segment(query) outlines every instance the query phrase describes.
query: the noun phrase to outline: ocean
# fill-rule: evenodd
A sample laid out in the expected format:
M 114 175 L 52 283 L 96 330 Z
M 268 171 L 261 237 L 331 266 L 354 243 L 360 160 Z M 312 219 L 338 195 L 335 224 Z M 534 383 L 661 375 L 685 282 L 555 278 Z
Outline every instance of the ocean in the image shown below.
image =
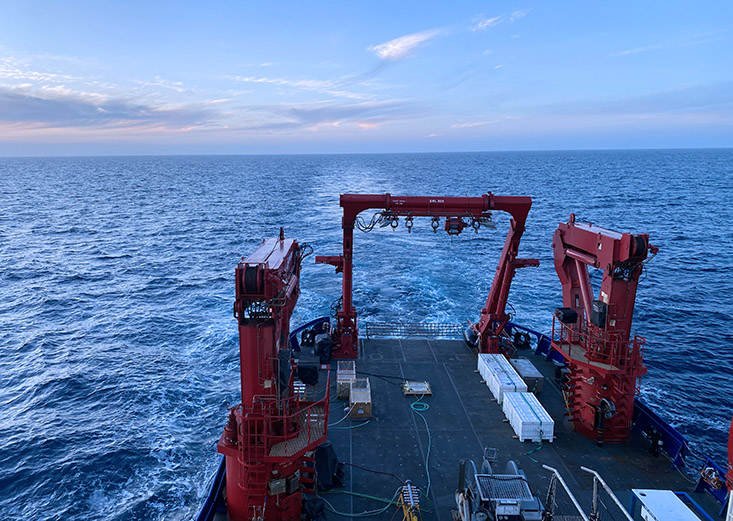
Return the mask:
M 561 289 L 552 260 L 552 231 L 573 212 L 578 219 L 621 231 L 647 234 L 660 249 L 640 281 L 633 330 L 647 339 L 645 362 L 649 369 L 641 384 L 643 398 L 691 440 L 693 449 L 724 462 L 727 430 L 733 408 L 730 296 L 733 291 L 733 150 L 657 150 L 358 155 L 23 158 L 0 158 L 0 520 L 180 520 L 194 518 L 219 460 L 215 445 L 225 423 L 227 407 L 239 401 L 237 326 L 232 316 L 234 266 L 266 237 L 275 237 L 283 225 L 286 235 L 311 244 L 318 255 L 340 253 L 340 192 L 389 193 L 397 195 L 530 195 L 534 201 L 520 249 L 521 256 L 540 258 L 541 266 L 518 271 L 509 296 L 518 322 L 548 332 L 553 309 L 561 304 Z M 497 213 L 497 230 L 466 231 L 458 237 L 432 233 L 428 218 L 417 219 L 411 234 L 402 226 L 355 233 L 354 299 L 361 320 L 459 322 L 478 318 L 489 288 L 508 225 L 508 216 Z M 303 270 L 302 293 L 292 325 L 326 314 L 340 292 L 340 276 L 309 258 Z

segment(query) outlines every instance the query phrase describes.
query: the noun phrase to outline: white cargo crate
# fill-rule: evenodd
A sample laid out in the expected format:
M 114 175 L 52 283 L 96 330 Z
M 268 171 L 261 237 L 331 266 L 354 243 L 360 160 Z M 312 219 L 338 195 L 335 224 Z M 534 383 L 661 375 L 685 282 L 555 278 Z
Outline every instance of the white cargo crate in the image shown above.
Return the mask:
M 365 379 L 355 379 L 350 382 L 350 390 L 349 394 L 350 408 L 350 418 L 372 418 L 372 401 L 369 378 Z
M 356 369 L 354 361 L 338 361 L 337 370 L 337 398 L 342 399 L 348 399 L 350 390 L 351 382 L 356 379 Z
M 499 404 L 503 403 L 503 395 L 507 392 L 526 392 L 528 388 L 526 384 L 509 362 L 502 354 L 479 354 L 478 363 L 478 368 L 479 372 Z
M 537 442 L 544 440 L 553 441 L 554 433 L 554 422 L 534 394 L 526 392 L 506 392 L 504 396 L 503 411 L 514 431 L 522 442 L 526 440 Z

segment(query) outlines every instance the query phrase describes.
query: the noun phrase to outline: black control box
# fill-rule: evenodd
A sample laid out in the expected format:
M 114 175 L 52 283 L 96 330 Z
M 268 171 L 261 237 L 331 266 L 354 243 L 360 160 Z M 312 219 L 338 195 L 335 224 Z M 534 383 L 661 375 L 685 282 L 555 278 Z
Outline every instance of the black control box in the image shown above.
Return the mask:
M 567 324 L 574 324 L 577 322 L 578 316 L 577 312 L 573 309 L 568 307 L 564 307 L 562 308 L 556 308 L 554 314 L 562 323 Z
M 605 302 L 598 300 L 594 300 L 592 304 L 591 315 L 591 323 L 596 326 L 600 328 L 605 328 L 607 321 L 607 314 L 608 306 Z

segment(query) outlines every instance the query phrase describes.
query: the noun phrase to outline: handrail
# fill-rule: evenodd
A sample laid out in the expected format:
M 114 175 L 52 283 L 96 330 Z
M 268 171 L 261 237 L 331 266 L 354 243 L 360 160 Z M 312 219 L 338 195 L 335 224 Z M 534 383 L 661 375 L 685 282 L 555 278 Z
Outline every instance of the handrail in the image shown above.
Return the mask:
M 374 337 L 401 338 L 460 338 L 464 328 L 460 323 L 413 322 L 390 322 L 362 321 L 361 324 L 367 339 Z
M 329 401 L 330 393 L 330 371 L 328 371 L 324 386 L 325 390 L 323 397 L 313 402 L 308 402 L 301 400 L 296 396 L 290 396 L 286 398 L 278 398 L 273 395 L 259 395 L 254 397 L 253 403 L 259 406 L 245 414 L 240 407 L 233 412 L 240 420 L 239 425 L 247 425 L 249 429 L 255 428 L 253 432 L 242 433 L 249 439 L 254 435 L 258 436 L 262 442 L 260 446 L 267 452 L 275 443 L 286 442 L 297 437 L 301 427 L 297 420 L 303 415 L 311 415 L 311 411 L 319 406 L 323 406 L 324 435 L 326 431 L 325 426 L 328 422 L 329 409 L 326 405 Z M 292 433 L 285 430 L 282 434 L 276 434 L 265 428 L 256 428 L 256 422 L 262 422 L 266 419 L 280 420 L 283 426 L 291 425 L 295 420 L 297 427 Z M 308 444 L 312 443 L 311 434 L 313 422 L 309 420 L 304 424 L 307 431 L 307 440 Z M 274 423 L 268 422 L 269 426 Z M 295 411 L 291 412 L 294 406 Z
M 555 477 L 560 483 L 583 520 L 584 521 L 590 521 L 586 515 L 581 508 L 579 504 L 562 477 L 558 471 L 554 468 L 544 464 L 543 463 L 542 467 L 547 470 L 551 471 Z
M 625 339 L 622 331 L 606 330 L 600 334 L 592 331 L 584 324 L 578 329 L 574 329 L 558 320 L 557 317 L 553 317 L 552 336 L 552 342 L 556 344 L 577 344 L 582 347 L 590 363 L 604 363 L 618 368 L 635 370 L 643 358 L 643 351 L 646 340 L 640 336 L 636 335 L 631 339 Z M 555 327 L 559 322 L 560 328 Z M 591 346 L 597 346 L 594 350 Z
M 596 508 L 597 495 L 596 484 L 596 480 L 600 483 L 606 492 L 624 515 L 628 521 L 634 521 L 630 514 L 628 512 L 623 506 L 610 488 L 596 471 L 581 465 L 580 469 L 593 475 L 594 477 L 594 486 L 593 509 L 595 514 Z

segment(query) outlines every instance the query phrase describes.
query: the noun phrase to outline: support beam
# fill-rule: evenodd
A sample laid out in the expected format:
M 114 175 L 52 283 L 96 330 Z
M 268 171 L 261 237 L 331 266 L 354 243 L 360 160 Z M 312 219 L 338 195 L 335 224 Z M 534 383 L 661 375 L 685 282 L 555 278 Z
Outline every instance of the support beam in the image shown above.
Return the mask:
M 388 194 L 342 194 L 339 202 L 343 210 L 342 226 L 343 230 L 343 251 L 341 256 L 316 256 L 316 262 L 333 265 L 343 273 L 342 292 L 342 306 L 336 315 L 337 322 L 333 334 L 335 342 L 333 356 L 337 358 L 356 358 L 358 354 L 358 337 L 357 312 L 353 305 L 353 233 L 358 215 L 368 209 L 381 210 L 383 218 L 394 219 L 400 217 L 412 218 L 421 216 L 451 219 L 465 219 L 479 227 L 482 220 L 490 218 L 492 211 L 504 211 L 512 216 L 509 233 L 496 272 L 490 293 L 476 328 L 482 339 L 480 350 L 487 352 L 498 352 L 498 337 L 509 319 L 505 309 L 512 278 L 517 268 L 540 265 L 537 259 L 517 259 L 519 244 L 532 202 L 530 197 L 498 196 L 489 193 L 474 197 L 393 196 Z M 460 233 L 462 227 L 453 233 Z

